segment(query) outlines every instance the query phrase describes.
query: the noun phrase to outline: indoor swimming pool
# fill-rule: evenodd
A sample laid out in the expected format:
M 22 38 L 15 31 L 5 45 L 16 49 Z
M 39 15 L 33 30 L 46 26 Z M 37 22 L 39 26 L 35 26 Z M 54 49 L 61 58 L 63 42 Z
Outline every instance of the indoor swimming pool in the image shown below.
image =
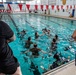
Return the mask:
M 10 25 L 10 26 L 14 32 L 16 36 L 16 40 L 8 45 L 12 46 L 11 47 L 15 56 L 19 59 L 18 60 L 20 63 L 21 68 L 22 72 L 23 75 L 41 75 L 49 70 L 54 69 L 54 68 L 59 66 L 63 64 L 65 64 L 69 61 L 73 60 L 75 58 L 75 54 L 76 44 L 74 41 L 72 41 L 71 37 L 73 33 L 76 28 L 76 21 L 63 19 L 53 17 L 49 17 L 37 15 L 29 14 L 14 14 L 10 15 L 14 22 L 15 22 L 15 26 L 14 24 L 8 15 L 4 15 L 2 16 L 2 20 L 6 22 L 6 23 Z M 40 50 L 39 55 L 38 57 L 33 57 L 31 56 L 31 52 L 29 52 L 26 54 L 21 53 L 28 50 L 25 47 L 24 49 L 25 41 L 29 38 L 27 37 L 31 37 L 32 42 L 37 44 L 40 49 L 46 52 L 47 53 L 42 53 Z M 55 50 L 54 51 L 51 49 L 51 45 L 52 41 L 56 34 L 57 36 L 58 34 L 58 38 Z M 26 35 L 25 33 L 24 37 L 21 37 L 17 34 L 23 30 L 26 30 Z M 43 29 L 46 28 L 49 30 L 50 30 L 50 35 L 43 33 L 42 29 Z M 54 56 L 56 53 L 59 54 L 61 60 L 57 61 L 56 60 L 54 57 Z M 35 32 L 38 32 L 39 35 L 42 35 L 37 38 L 39 39 L 35 39 Z M 33 45 L 33 43 L 31 46 L 32 49 Z

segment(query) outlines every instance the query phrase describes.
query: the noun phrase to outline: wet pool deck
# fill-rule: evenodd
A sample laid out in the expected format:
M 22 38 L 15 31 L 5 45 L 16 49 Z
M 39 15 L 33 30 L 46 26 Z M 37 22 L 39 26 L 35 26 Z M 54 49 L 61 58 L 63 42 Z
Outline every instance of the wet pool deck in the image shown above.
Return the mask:
M 61 68 L 57 69 L 54 71 L 53 72 L 49 71 L 44 74 L 45 75 L 76 75 L 76 70 L 75 61 L 71 62 L 73 63 L 68 64 L 65 66 Z
M 53 15 L 41 14 L 39 15 L 46 16 L 50 16 L 60 18 L 72 20 L 76 20 L 76 17 L 73 17 L 65 16 Z

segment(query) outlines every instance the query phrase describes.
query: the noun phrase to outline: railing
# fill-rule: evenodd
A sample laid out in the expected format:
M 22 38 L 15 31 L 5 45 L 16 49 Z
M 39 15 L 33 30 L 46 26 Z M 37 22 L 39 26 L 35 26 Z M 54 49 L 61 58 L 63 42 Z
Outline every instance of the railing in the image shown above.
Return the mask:
M 52 70 L 50 70 L 42 75 L 49 75 L 47 74 L 53 75 L 60 71 L 61 70 L 65 69 L 66 66 L 66 68 L 72 63 L 76 61 L 74 60 L 71 61 L 58 67 Z M 56 70 L 61 69 L 58 71 Z

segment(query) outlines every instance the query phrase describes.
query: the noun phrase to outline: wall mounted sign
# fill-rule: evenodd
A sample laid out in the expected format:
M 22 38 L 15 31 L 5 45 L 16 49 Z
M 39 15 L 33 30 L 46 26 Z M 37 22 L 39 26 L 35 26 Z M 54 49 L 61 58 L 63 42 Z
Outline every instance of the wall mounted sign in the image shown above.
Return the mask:
M 66 0 L 62 0 L 62 4 L 65 5 L 66 4 Z

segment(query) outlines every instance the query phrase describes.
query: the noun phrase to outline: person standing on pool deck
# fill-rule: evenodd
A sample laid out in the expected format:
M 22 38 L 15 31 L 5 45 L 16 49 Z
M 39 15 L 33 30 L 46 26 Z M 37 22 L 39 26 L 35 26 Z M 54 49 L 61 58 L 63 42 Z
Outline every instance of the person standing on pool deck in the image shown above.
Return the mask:
M 9 26 L 7 25 L 9 24 L 4 23 L 6 22 L 0 21 L 0 75 L 10 74 L 15 75 L 22 75 L 18 61 L 14 56 L 12 51 L 9 45 L 8 44 L 8 43 L 13 41 L 14 39 L 15 41 L 15 37 L 13 32 Z

